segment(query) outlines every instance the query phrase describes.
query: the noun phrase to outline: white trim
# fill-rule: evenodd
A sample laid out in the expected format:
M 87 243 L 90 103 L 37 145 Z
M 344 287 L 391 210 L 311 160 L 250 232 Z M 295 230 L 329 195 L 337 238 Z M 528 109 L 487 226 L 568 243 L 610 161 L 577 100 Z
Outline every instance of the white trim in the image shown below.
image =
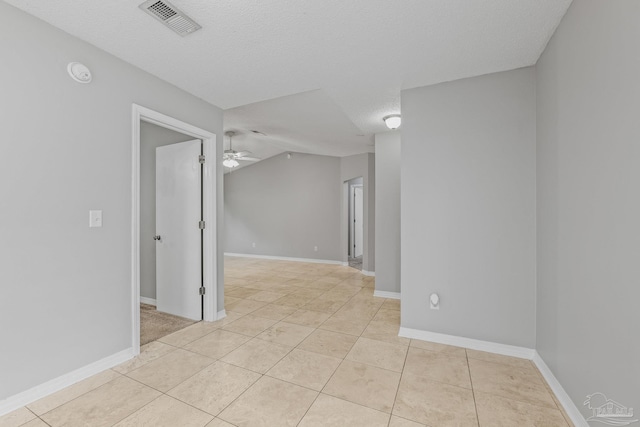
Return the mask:
M 528 348 L 479 340 L 463 337 L 432 332 L 402 327 L 400 327 L 399 336 L 444 344 L 461 347 L 498 354 L 532 360 L 534 356 L 535 350 Z
M 140 303 L 155 306 L 157 305 L 156 299 L 154 299 L 140 296 Z
M 349 266 L 349 263 L 347 262 L 342 262 L 341 265 L 347 267 L 345 266 Z
M 217 317 L 216 320 L 220 320 L 226 317 L 226 310 L 222 310 L 217 313 Z
M 342 259 L 343 265 L 348 265 L 349 253 L 350 253 L 349 242 L 349 186 L 348 181 L 344 181 L 343 186 L 341 202 L 341 216 L 340 225 L 341 243 L 341 247 Z M 363 256 L 364 259 L 364 253 Z
M 216 135 L 210 132 L 174 118 L 136 104 L 132 104 L 132 171 L 131 186 L 132 190 L 131 231 L 131 272 L 132 347 L 135 356 L 140 352 L 140 314 L 139 309 L 140 301 L 140 241 L 139 237 L 140 229 L 140 122 L 145 121 L 202 140 L 204 154 L 210 161 L 205 162 L 204 167 L 203 187 L 204 219 L 207 225 L 204 231 L 204 262 L 203 269 L 205 293 L 204 302 L 204 321 L 215 321 L 217 314 L 217 246 L 216 234 L 217 220 L 215 207 L 217 171 L 219 157 L 217 152 Z
M 236 257 L 240 257 L 262 259 L 278 260 L 287 261 L 301 262 L 312 263 L 327 264 L 338 265 L 344 265 L 342 261 L 328 260 L 317 259 L 303 258 L 287 257 L 264 255 L 251 254 L 247 254 L 229 253 L 225 252 L 225 256 Z
M 371 277 L 375 277 L 375 272 L 363 270 L 361 270 L 361 271 L 363 275 Z
M 571 420 L 576 427 L 588 427 L 588 424 L 578 408 L 574 403 L 537 351 L 535 351 L 532 361 L 537 367 L 560 403 Z
M 373 296 L 376 297 L 380 297 L 389 299 L 393 299 L 400 300 L 402 295 L 398 292 L 392 292 L 375 290 Z
M 132 348 L 124 350 L 51 380 L 0 401 L 0 416 L 4 415 L 69 386 L 94 375 L 118 365 L 134 357 L 134 352 Z

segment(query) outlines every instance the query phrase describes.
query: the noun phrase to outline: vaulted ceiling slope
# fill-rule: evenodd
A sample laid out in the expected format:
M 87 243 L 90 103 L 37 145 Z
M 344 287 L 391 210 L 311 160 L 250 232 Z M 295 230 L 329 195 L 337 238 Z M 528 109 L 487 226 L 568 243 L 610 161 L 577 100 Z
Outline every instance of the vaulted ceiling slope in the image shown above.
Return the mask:
M 370 135 L 385 130 L 381 117 L 400 110 L 400 90 L 533 65 L 537 60 L 572 0 L 269 0 L 172 0 L 173 4 L 181 9 L 202 26 L 201 30 L 182 38 L 137 8 L 144 0 L 110 0 L 92 1 L 62 0 L 7 0 L 5 1 L 113 54 L 211 103 L 226 109 L 315 90 L 322 90 L 361 133 Z

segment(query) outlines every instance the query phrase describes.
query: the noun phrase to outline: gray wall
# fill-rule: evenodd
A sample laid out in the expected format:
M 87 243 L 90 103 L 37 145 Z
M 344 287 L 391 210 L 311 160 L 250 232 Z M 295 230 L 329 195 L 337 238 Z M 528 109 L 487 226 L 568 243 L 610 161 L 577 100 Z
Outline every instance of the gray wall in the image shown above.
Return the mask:
M 193 138 L 177 132 L 150 123 L 142 122 L 140 130 L 140 140 L 141 144 L 140 151 L 140 296 L 156 299 L 156 242 L 152 239 L 156 234 L 156 148 L 167 145 L 192 140 Z
M 341 261 L 340 223 L 341 189 L 340 183 L 340 158 L 335 157 L 293 153 L 291 159 L 284 153 L 224 175 L 225 199 L 225 236 L 226 252 Z M 318 246 L 318 252 L 314 251 L 314 246 Z M 255 241 L 256 247 L 251 246 Z
M 0 1 L 0 79 L 3 83 L 0 105 L 0 204 L 0 270 L 1 274 L 0 299 L 0 400 L 113 354 L 131 347 L 131 128 L 132 103 L 137 103 L 222 135 L 222 114 L 221 110 L 110 55 Z M 87 85 L 75 83 L 67 76 L 66 67 L 70 61 L 81 61 L 93 69 L 94 81 Z M 89 209 L 103 209 L 104 228 L 88 228 Z M 220 185 L 218 193 L 218 211 L 222 209 Z M 222 276 L 222 266 L 219 258 L 219 272 Z M 222 184 L 221 167 L 218 181 Z
M 375 209 L 376 219 L 375 224 L 376 290 L 390 292 L 401 292 L 400 256 L 401 252 L 401 235 L 400 208 L 401 200 L 400 195 L 401 187 L 400 183 L 401 167 L 401 131 L 392 131 L 375 135 L 375 178 L 376 188 Z
M 363 271 L 375 272 L 375 156 L 372 152 L 340 158 L 340 179 L 342 183 L 358 177 L 363 177 L 364 208 Z M 345 263 L 348 259 L 348 227 L 346 222 L 341 219 L 348 219 L 348 209 L 347 196 L 343 185 L 341 200 L 341 212 L 340 230 L 342 238 L 341 259 Z
M 588 394 L 598 391 L 628 407 L 640 408 L 640 354 L 638 302 L 640 298 L 640 226 L 640 165 L 640 59 L 638 55 L 640 2 L 633 0 L 604 1 L 580 0 L 573 3 L 536 67 L 538 83 L 538 106 L 537 199 L 538 227 L 537 350 L 583 414 L 589 413 L 582 404 Z
M 402 326 L 412 328 L 531 348 L 535 346 L 535 78 L 532 67 L 410 90 L 402 91 L 402 152 L 401 229 Z M 433 292 L 441 294 L 441 309 L 437 311 L 428 309 L 428 295 Z

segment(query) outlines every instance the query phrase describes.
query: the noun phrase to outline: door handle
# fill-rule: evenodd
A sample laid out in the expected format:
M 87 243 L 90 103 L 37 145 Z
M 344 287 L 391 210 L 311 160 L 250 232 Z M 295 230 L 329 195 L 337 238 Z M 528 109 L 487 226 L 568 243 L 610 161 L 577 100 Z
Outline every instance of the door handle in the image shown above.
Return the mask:
M 160 241 L 162 240 L 160 235 L 157 235 L 152 238 L 156 241 Z

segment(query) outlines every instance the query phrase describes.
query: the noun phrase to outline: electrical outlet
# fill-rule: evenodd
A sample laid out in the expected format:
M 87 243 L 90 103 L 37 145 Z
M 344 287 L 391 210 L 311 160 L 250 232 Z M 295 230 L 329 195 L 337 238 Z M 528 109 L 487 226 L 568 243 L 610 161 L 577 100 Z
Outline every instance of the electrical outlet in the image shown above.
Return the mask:
M 102 227 L 102 210 L 90 210 L 89 213 L 89 227 L 91 228 L 98 227 Z
M 318 250 L 318 246 L 314 246 L 314 251 L 317 252 Z
M 431 293 L 429 300 L 430 304 L 430 308 L 434 310 L 439 310 L 440 306 L 440 299 L 438 294 L 434 293 L 432 295 Z
M 254 248 L 256 248 L 256 244 L 254 241 L 252 244 L 253 249 Z

